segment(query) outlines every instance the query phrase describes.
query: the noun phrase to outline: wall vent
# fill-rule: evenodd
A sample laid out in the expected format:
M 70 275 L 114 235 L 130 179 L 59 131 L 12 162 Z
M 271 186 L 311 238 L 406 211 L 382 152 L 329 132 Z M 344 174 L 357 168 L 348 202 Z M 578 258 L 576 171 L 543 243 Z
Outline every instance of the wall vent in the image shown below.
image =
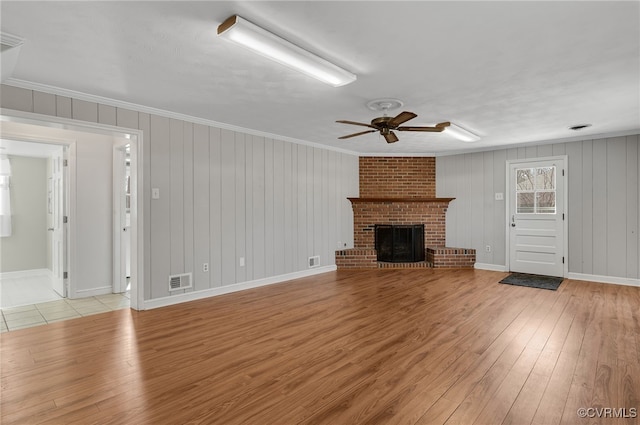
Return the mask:
M 169 291 L 181 290 L 193 287 L 192 286 L 192 273 L 187 273 L 183 274 L 173 275 L 169 276 Z
M 318 256 L 313 256 L 308 258 L 308 264 L 309 268 L 317 267 L 320 266 L 320 257 Z

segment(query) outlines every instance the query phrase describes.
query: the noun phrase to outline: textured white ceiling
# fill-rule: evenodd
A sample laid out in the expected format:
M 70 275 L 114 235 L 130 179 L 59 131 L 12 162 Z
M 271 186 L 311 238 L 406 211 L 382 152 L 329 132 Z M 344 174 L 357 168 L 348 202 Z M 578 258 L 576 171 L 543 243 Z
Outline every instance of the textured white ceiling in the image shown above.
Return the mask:
M 439 153 L 594 135 L 624 133 L 640 129 L 640 2 L 591 1 L 403 2 L 330 1 L 280 2 L 265 1 L 207 2 L 17 2 L 1 1 L 1 31 L 26 39 L 13 75 L 13 83 L 37 83 L 133 103 L 236 126 L 363 153 Z M 357 74 L 358 81 L 335 89 L 215 37 L 217 25 L 235 13 Z M 404 108 L 419 115 L 407 124 L 418 125 L 450 120 L 482 136 L 482 141 L 470 145 L 440 134 L 399 132 L 400 141 L 388 146 L 377 133 L 340 141 L 338 137 L 363 128 L 335 123 L 338 118 L 368 122 L 377 115 L 364 105 L 370 100 L 383 97 L 400 98 L 405 104 Z M 592 123 L 591 127 L 578 133 L 568 130 L 572 124 Z

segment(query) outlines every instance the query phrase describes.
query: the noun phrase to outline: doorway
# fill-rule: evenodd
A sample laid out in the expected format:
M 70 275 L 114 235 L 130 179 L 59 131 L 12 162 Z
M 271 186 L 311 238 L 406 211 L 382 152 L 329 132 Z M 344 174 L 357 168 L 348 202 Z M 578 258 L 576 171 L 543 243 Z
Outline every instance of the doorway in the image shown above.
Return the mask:
M 508 218 L 507 243 L 507 263 L 509 271 L 532 274 L 562 277 L 566 275 L 567 269 L 566 254 L 567 250 L 566 177 L 566 156 L 533 160 L 507 161 L 507 214 Z
M 69 144 L 69 189 L 66 231 L 68 238 L 68 252 L 66 288 L 68 297 L 72 299 L 106 295 L 114 292 L 113 259 L 113 211 L 112 164 L 103 160 L 107 152 L 113 152 L 114 143 L 125 140 L 130 144 L 130 238 L 130 306 L 134 309 L 142 309 L 144 302 L 142 287 L 144 268 L 142 262 L 144 246 L 143 239 L 143 203 L 137 199 L 143 185 L 142 176 L 138 171 L 142 155 L 142 132 L 138 130 L 123 129 L 107 125 L 81 122 L 17 111 L 5 111 L 9 114 L 0 115 L 2 137 L 15 137 L 26 141 L 45 140 L 49 143 Z M 104 187 L 107 191 L 98 191 L 96 187 Z M 100 219 L 100 225 L 91 224 Z
M 67 147 L 62 145 L 23 141 L 1 138 L 0 149 L 6 166 L 2 174 L 6 174 L 2 210 L 7 218 L 0 241 L 2 257 L 0 263 L 0 288 L 1 296 L 0 307 L 5 308 L 58 300 L 66 297 L 66 289 L 64 283 L 64 271 L 66 267 L 65 232 L 63 224 L 66 207 L 67 180 L 64 165 Z

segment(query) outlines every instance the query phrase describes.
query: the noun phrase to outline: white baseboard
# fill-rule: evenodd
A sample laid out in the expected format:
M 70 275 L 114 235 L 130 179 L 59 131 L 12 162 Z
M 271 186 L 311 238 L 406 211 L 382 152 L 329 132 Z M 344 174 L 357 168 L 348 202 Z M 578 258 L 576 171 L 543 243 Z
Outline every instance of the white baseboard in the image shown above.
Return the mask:
M 89 297 L 101 295 L 105 295 L 113 293 L 113 286 L 105 286 L 103 287 L 94 288 L 88 289 L 76 290 L 73 296 L 69 296 L 70 299 L 84 298 Z
M 144 301 L 143 309 L 152 309 L 211 297 L 264 286 L 283 282 L 291 280 L 315 275 L 328 272 L 334 271 L 338 268 L 333 264 L 332 266 L 326 266 L 265 278 L 203 290 L 188 292 L 171 296 Z
M 47 276 L 47 277 L 52 275 L 52 271 L 43 267 L 42 269 L 21 270 L 17 271 L 5 272 L 0 273 L 0 279 L 21 278 L 30 277 Z
M 640 287 L 640 279 L 630 278 L 615 277 L 609 276 L 596 275 L 577 273 L 571 272 L 567 274 L 566 278 L 570 279 L 595 282 L 621 285 L 632 286 Z
M 483 263 L 475 263 L 474 266 L 475 269 L 488 270 L 493 271 L 506 272 L 508 271 L 507 267 L 503 265 L 499 265 Z

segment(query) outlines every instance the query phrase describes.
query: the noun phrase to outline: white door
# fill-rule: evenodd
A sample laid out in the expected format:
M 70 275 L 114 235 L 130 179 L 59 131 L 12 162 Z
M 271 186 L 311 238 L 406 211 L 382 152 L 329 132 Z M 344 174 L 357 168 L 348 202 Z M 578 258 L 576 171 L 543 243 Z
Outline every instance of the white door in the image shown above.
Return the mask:
M 113 176 L 114 180 L 114 258 L 114 278 L 113 293 L 121 293 L 127 291 L 128 287 L 128 281 L 131 276 L 131 182 L 130 164 L 131 158 L 129 144 L 115 144 L 114 149 Z
M 50 205 L 52 216 L 52 227 L 48 229 L 52 232 L 51 244 L 52 243 L 53 288 L 61 297 L 67 297 L 64 275 L 66 255 L 65 245 L 65 225 L 64 221 L 65 213 L 65 192 L 64 151 L 62 147 L 52 157 L 52 191 L 50 201 Z
M 564 276 L 565 246 L 564 236 L 565 232 L 565 168 L 564 159 L 510 163 L 509 169 L 509 271 L 560 277 Z

